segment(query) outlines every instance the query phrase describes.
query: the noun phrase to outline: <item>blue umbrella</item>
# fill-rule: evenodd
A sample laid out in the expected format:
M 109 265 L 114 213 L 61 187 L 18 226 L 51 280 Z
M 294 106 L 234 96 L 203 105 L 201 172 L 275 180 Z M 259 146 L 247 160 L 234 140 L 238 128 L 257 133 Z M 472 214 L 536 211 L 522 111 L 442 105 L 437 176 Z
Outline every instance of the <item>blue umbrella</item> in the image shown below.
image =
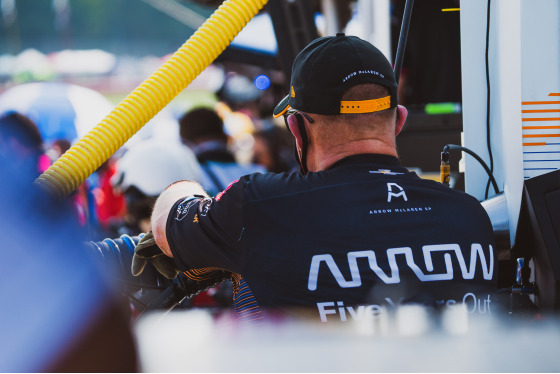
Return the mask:
M 16 111 L 28 117 L 35 122 L 45 142 L 50 143 L 58 139 L 65 139 L 72 142 L 83 136 L 105 117 L 113 108 L 113 104 L 101 94 L 93 90 L 83 87 L 64 83 L 50 82 L 38 82 L 24 84 L 10 88 L 0 95 L 0 114 L 12 111 Z

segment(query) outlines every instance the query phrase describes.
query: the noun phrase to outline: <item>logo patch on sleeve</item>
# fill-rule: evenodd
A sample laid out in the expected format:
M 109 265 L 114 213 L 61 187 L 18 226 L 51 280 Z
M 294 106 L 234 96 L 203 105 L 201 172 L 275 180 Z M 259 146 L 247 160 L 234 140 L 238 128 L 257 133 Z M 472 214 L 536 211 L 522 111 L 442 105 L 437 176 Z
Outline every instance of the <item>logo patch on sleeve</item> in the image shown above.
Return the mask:
M 186 198 L 177 206 L 175 220 L 180 221 L 182 221 L 188 214 L 191 208 L 199 203 L 200 199 L 200 197 L 194 196 L 190 196 Z

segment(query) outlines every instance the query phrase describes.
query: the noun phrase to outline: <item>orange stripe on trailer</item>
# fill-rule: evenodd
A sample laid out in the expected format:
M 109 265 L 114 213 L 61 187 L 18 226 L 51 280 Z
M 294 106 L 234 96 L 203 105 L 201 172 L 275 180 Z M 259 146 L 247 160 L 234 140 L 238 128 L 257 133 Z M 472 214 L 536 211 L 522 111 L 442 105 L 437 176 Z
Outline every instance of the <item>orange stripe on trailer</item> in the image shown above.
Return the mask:
M 560 96 L 560 93 L 551 93 L 547 96 Z
M 560 121 L 560 117 L 558 118 L 550 117 L 552 118 L 522 118 L 522 121 Z
M 523 146 L 545 146 L 546 144 L 546 142 L 539 142 L 535 143 L 523 143 Z
M 522 126 L 523 131 L 524 130 L 537 129 L 560 129 L 560 126 Z
M 551 113 L 560 112 L 560 109 L 540 109 L 536 110 L 522 110 L 522 113 Z
M 527 134 L 522 136 L 524 137 L 522 138 L 530 138 L 547 137 L 560 137 L 560 134 Z
M 522 105 L 534 105 L 551 104 L 560 104 L 560 101 L 528 101 L 526 102 L 522 102 Z

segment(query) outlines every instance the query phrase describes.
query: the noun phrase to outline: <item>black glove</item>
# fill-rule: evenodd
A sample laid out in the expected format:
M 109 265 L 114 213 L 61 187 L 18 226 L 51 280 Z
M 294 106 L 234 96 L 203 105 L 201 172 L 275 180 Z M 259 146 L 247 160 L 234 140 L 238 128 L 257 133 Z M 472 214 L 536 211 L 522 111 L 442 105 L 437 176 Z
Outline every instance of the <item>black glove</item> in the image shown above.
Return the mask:
M 152 231 L 148 231 L 135 247 L 131 270 L 133 275 L 136 276 L 140 275 L 143 271 L 149 260 L 157 270 L 160 273 L 169 279 L 176 278 L 180 272 L 176 267 L 173 259 L 165 255 L 155 242 Z

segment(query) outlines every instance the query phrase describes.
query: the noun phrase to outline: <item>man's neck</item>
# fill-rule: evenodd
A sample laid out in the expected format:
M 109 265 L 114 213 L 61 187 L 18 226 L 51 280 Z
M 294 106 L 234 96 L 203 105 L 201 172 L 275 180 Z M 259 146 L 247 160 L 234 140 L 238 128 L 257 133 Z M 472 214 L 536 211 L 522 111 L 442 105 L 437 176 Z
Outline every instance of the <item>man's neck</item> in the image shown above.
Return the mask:
M 336 162 L 347 157 L 358 154 L 383 154 L 398 157 L 395 146 L 377 139 L 369 139 L 365 140 L 359 140 L 343 144 L 340 144 L 329 147 L 324 147 L 317 149 L 313 149 L 308 156 L 308 166 L 310 171 L 320 171 L 326 169 Z

